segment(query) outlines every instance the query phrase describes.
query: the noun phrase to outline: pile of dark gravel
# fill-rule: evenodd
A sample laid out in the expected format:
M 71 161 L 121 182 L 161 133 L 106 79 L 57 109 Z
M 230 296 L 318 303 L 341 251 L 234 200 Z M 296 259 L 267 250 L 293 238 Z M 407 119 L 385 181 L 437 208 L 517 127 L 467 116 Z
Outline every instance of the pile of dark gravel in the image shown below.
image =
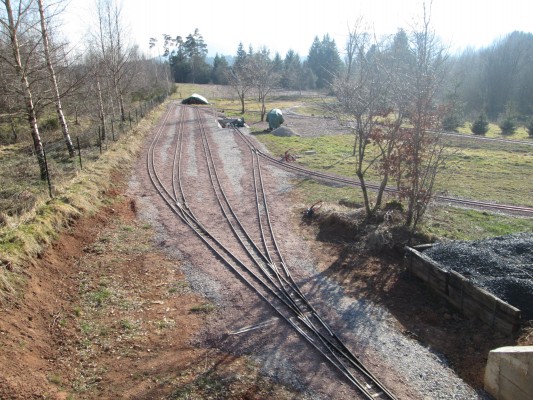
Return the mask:
M 464 276 L 480 287 L 521 310 L 523 320 L 533 319 L 533 233 L 522 233 L 473 241 L 452 241 L 444 243 L 438 243 L 423 253 L 440 264 L 444 269 L 456 271 Z

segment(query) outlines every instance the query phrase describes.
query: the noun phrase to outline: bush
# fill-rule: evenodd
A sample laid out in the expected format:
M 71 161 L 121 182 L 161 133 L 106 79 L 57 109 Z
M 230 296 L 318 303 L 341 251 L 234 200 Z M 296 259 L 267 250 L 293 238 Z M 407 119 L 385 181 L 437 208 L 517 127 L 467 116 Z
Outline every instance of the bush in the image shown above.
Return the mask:
M 529 137 L 533 138 L 533 118 L 528 121 L 526 129 L 527 129 Z
M 501 133 L 504 135 L 511 135 L 515 132 L 516 128 L 516 124 L 510 117 L 506 117 L 500 124 Z
M 458 127 L 462 124 L 457 116 L 452 114 L 452 115 L 445 116 L 442 123 L 443 125 L 443 129 L 446 131 L 452 131 L 456 132 Z
M 53 131 L 58 129 L 59 127 L 59 122 L 56 116 L 51 116 L 41 121 L 38 127 L 44 131 Z
M 484 114 L 480 114 L 479 118 L 475 121 L 474 122 L 471 127 L 471 131 L 476 135 L 484 135 L 488 132 L 489 126 L 489 124 Z

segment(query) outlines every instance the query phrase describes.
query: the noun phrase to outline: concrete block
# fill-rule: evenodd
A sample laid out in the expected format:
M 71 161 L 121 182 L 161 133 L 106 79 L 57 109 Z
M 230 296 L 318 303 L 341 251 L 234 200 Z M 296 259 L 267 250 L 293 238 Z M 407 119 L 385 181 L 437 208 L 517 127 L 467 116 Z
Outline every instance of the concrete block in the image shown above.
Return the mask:
M 533 399 L 533 346 L 517 346 L 513 347 L 503 347 L 490 351 L 485 372 L 484 385 L 487 392 L 497 400 L 529 400 Z

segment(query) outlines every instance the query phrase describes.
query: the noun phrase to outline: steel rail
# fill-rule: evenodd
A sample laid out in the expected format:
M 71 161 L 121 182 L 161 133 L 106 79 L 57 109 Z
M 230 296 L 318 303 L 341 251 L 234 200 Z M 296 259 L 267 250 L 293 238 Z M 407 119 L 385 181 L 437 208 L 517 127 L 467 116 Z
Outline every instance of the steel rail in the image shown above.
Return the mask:
M 176 150 L 173 165 L 173 174 L 172 183 L 174 195 L 172 196 L 169 191 L 162 182 L 155 165 L 155 147 L 162 131 L 162 126 L 155 136 L 147 155 L 147 166 L 150 178 L 154 186 L 171 210 L 184 222 L 195 231 L 198 235 L 215 254 L 234 270 L 234 272 L 250 286 L 266 301 L 299 333 L 304 337 L 328 359 L 334 366 L 368 398 L 374 398 L 375 395 L 366 390 L 366 386 L 351 374 L 342 364 L 338 365 L 338 357 L 334 354 L 327 354 L 319 348 L 318 343 L 309 337 L 308 333 L 303 330 L 306 326 L 313 331 L 313 326 L 309 327 L 309 322 L 303 318 L 302 314 L 297 312 L 297 316 L 300 320 L 304 320 L 304 328 L 296 324 L 293 318 L 285 316 L 271 300 L 267 299 L 263 293 L 259 290 L 237 269 L 235 264 L 239 264 L 243 268 L 244 264 L 228 250 L 223 247 L 200 223 L 192 213 L 188 206 L 183 191 L 182 197 L 178 197 L 174 176 L 174 172 L 176 169 Z M 183 124 L 181 121 L 178 136 L 179 142 L 176 147 L 181 149 L 183 144 L 182 135 L 182 128 Z M 264 285 L 270 292 L 275 290 L 268 287 L 264 281 L 259 280 L 260 284 Z M 170 110 L 165 116 L 164 122 L 169 118 Z M 180 157 L 177 164 L 179 178 L 179 168 L 181 157 Z M 282 300 L 287 306 L 294 311 L 290 304 L 288 304 Z M 324 342 L 320 334 L 318 337 L 319 341 Z M 179 181 L 179 189 L 183 189 Z M 251 276 L 257 280 L 255 275 Z M 182 121 L 184 114 L 182 111 Z M 230 257 L 234 261 L 229 261 Z M 183 204 L 178 200 L 182 200 Z
M 292 284 L 288 282 L 289 284 L 289 289 L 293 290 L 296 298 L 293 302 L 292 297 L 281 281 L 279 289 L 285 294 L 287 301 L 291 302 L 290 308 L 298 314 L 298 316 L 304 323 L 319 339 L 336 360 L 346 369 L 346 367 L 340 359 L 339 356 L 348 361 L 351 366 L 368 378 L 372 384 L 373 384 L 390 398 L 394 398 L 394 395 L 385 388 L 362 364 L 346 347 L 324 322 L 297 286 L 293 279 Z M 259 164 L 257 162 L 258 172 L 257 176 L 255 173 L 255 163 L 253 171 L 256 199 L 259 203 L 258 187 L 262 189 L 264 203 L 263 205 L 269 226 L 269 230 L 272 234 L 273 242 L 275 242 L 275 236 L 273 233 L 268 214 L 268 210 L 262 178 L 261 178 L 258 186 L 256 177 L 261 175 Z M 296 304 L 297 300 L 301 301 L 305 307 L 310 308 L 313 316 L 317 319 L 319 324 L 325 327 L 330 336 L 340 343 L 334 343 L 307 317 L 308 310 L 302 310 L 300 305 Z M 207 137 L 202 128 L 205 146 L 209 147 Z M 283 259 L 276 242 L 276 251 L 279 255 L 280 259 Z M 216 180 L 220 185 L 216 172 L 214 172 L 215 179 L 212 179 L 212 183 Z M 227 203 L 228 207 L 232 208 L 226 196 L 222 196 Z M 261 224 L 260 213 L 261 215 L 260 207 L 257 206 L 259 220 Z M 272 262 L 269 266 L 277 273 L 275 266 Z M 211 157 L 210 151 L 207 147 L 206 156 Z M 292 278 L 284 265 L 284 267 L 291 280 Z M 216 171 L 213 160 L 213 170 Z M 254 244 L 254 249 L 259 249 Z M 248 236 L 249 241 L 253 239 Z M 241 235 L 237 235 L 240 239 Z M 254 262 L 257 259 L 253 258 Z
M 302 314 L 295 308 L 293 304 L 288 304 L 285 298 L 281 299 L 289 309 L 293 311 L 297 316 L 298 319 L 295 321 L 293 317 L 288 317 L 282 313 L 280 309 L 264 296 L 257 288 L 252 285 L 253 289 L 260 294 L 262 298 L 266 300 L 276 311 L 287 322 L 301 335 L 308 341 L 334 366 L 353 384 L 368 398 L 374 398 L 372 393 L 368 392 L 366 386 L 351 374 L 343 365 L 339 363 L 337 358 L 326 353 L 319 346 L 309 335 L 309 333 L 305 331 L 305 327 L 309 328 L 308 323 Z M 279 298 L 280 294 L 278 293 L 274 293 L 274 289 L 271 289 L 272 294 Z M 304 327 L 298 325 L 297 322 L 297 321 L 304 322 Z M 227 259 L 225 263 L 228 263 Z
M 383 392 L 392 398 L 394 397 L 362 364 L 346 347 L 338 337 L 334 335 L 329 327 L 321 318 L 297 286 L 293 279 L 289 284 L 289 288 L 285 288 L 280 280 L 281 287 L 279 289 L 286 295 L 286 299 L 297 307 L 295 311 L 293 306 L 289 307 L 296 312 L 303 321 L 331 352 L 338 352 L 332 355 L 342 364 L 342 362 L 338 357 L 339 354 L 361 373 L 366 376 L 369 380 Z M 258 175 L 254 174 L 254 183 L 256 195 L 256 200 L 259 201 L 258 188 L 262 187 L 265 213 L 269 222 L 268 209 L 264 189 L 261 181 L 258 186 L 255 177 L 261 175 L 259 164 L 258 164 Z M 320 325 L 326 329 L 330 336 L 334 338 L 338 343 L 334 343 L 329 337 L 322 332 L 317 327 L 307 316 L 309 312 L 315 317 Z M 299 299 L 305 307 L 310 308 L 310 310 L 302 310 L 300 305 L 295 304 Z M 277 270 L 272 262 L 269 266 L 277 275 Z M 296 300 L 292 301 L 292 297 L 288 290 L 293 290 Z M 271 223 L 269 229 L 272 234 L 273 240 L 275 243 L 275 236 L 273 235 Z M 223 196 L 229 208 L 231 208 L 227 197 Z M 205 139 L 204 143 L 208 145 L 207 135 L 203 135 Z M 282 261 L 283 259 L 278 247 L 277 251 Z M 216 180 L 219 185 L 219 182 L 215 172 L 215 178 L 212 182 Z M 210 158 L 209 149 L 206 153 Z M 259 249 L 256 245 L 252 246 L 256 249 Z M 216 169 L 213 161 L 213 169 Z M 261 221 L 260 215 L 258 215 L 259 221 Z M 259 206 L 258 213 L 261 214 Z M 253 239 L 248 236 L 249 241 Z M 292 279 L 289 272 L 288 276 Z M 242 236 L 238 235 L 239 239 Z M 254 262 L 257 259 L 253 258 Z M 288 271 L 284 265 L 286 271 Z
M 321 334 L 322 339 L 327 342 L 327 346 L 331 346 L 343 356 L 349 363 L 361 373 L 365 375 L 375 385 L 390 398 L 395 398 L 393 394 L 380 382 L 378 378 L 369 371 L 359 359 L 347 347 L 344 343 L 321 317 L 306 297 L 292 277 L 285 265 L 284 268 L 287 272 L 288 277 L 291 281 L 292 289 L 298 293 L 299 298 L 310 310 L 313 316 L 317 319 L 319 324 L 328 331 L 331 337 L 335 339 L 335 343 L 326 336 Z M 233 129 L 249 148 L 252 155 L 255 155 L 259 175 L 261 174 L 261 170 L 259 158 L 257 154 L 259 151 L 251 140 L 239 130 L 235 127 Z M 275 245 L 275 250 L 284 264 L 283 257 L 275 240 L 275 236 L 272 231 L 272 227 L 269 220 L 269 228 L 272 234 Z M 266 198 L 264 198 L 268 219 L 268 208 Z M 266 196 L 261 179 L 261 185 L 263 196 Z
M 345 185 L 361 187 L 361 183 L 354 179 L 325 173 L 319 171 L 313 170 L 297 165 L 286 163 L 256 148 L 257 154 L 266 160 L 273 164 L 296 173 L 309 177 L 313 177 L 330 182 L 333 182 Z M 497 211 L 504 211 L 529 216 L 533 216 L 533 207 L 516 205 L 501 204 L 477 200 L 463 199 L 439 195 L 435 195 L 435 200 L 442 203 L 448 203 L 482 209 L 489 209 Z M 370 189 L 375 190 L 379 190 L 379 185 L 370 183 L 365 184 Z M 397 189 L 390 187 L 386 187 L 385 191 L 389 193 L 397 193 Z M 236 126 L 235 128 L 241 135 L 245 136 Z

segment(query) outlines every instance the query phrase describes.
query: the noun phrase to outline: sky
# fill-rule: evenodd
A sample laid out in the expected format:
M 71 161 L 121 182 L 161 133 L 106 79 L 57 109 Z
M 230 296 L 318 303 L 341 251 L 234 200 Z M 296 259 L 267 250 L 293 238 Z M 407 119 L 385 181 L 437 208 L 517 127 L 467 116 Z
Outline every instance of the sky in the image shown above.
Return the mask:
M 272 53 L 279 52 L 283 58 L 290 48 L 305 58 L 316 35 L 321 39 L 326 34 L 335 39 L 339 52 L 343 50 L 349 30 L 361 17 L 364 25 L 378 36 L 395 33 L 399 28 L 409 29 L 421 22 L 423 0 L 271 0 L 264 2 L 249 0 L 122 0 L 124 22 L 131 38 L 146 54 L 155 56 L 155 49 L 150 53 L 148 42 L 151 37 L 157 37 L 161 43 L 163 34 L 185 37 L 197 28 L 207 44 L 210 57 L 216 54 L 234 55 L 241 41 L 247 50 L 250 44 L 255 50 L 265 45 Z M 533 0 L 433 0 L 431 11 L 431 27 L 453 54 L 468 47 L 478 48 L 488 46 L 495 40 L 515 30 L 533 32 Z M 65 32 L 73 43 L 82 42 L 85 33 L 94 26 L 95 0 L 70 0 L 63 15 Z

